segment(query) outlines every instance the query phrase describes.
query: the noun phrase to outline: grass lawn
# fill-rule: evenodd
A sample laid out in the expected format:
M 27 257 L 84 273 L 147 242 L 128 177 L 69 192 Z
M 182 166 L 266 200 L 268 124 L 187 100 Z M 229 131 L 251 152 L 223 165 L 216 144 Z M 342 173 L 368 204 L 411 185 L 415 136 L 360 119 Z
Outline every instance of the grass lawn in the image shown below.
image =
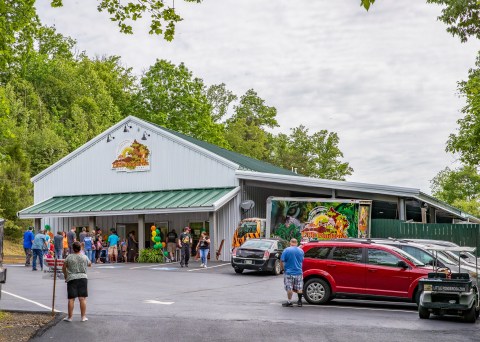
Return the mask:
M 4 247 L 3 245 L 4 251 L 3 249 L 5 257 L 10 256 L 23 256 L 24 254 L 23 245 L 21 241 L 13 242 L 8 240 L 4 240 Z

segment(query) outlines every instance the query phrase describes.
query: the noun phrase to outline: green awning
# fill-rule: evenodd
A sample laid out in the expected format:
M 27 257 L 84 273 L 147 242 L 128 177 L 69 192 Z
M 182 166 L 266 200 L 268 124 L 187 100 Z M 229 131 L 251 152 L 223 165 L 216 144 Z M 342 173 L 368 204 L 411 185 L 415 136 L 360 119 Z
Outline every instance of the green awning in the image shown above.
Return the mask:
M 25 209 L 18 213 L 19 218 L 67 217 L 90 216 L 100 216 L 165 213 L 184 212 L 215 211 L 225 204 L 238 193 L 240 188 L 216 188 L 172 190 L 145 192 L 103 194 L 68 196 L 62 196 L 54 197 Z

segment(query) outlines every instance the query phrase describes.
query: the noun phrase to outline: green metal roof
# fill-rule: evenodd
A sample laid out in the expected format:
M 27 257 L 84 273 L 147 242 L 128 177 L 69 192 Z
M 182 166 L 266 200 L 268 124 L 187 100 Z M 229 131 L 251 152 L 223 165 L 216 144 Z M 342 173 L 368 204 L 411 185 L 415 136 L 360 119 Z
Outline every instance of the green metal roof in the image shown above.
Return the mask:
M 213 144 L 193 138 L 178 132 L 166 128 L 153 123 L 149 123 L 174 135 L 209 151 L 215 154 L 239 165 L 241 169 L 245 170 L 285 175 L 293 175 L 298 176 L 300 175 L 289 170 L 278 167 L 269 163 L 252 158 L 230 150 L 225 149 Z
M 106 212 L 110 214 L 126 214 L 138 212 L 153 213 L 168 210 L 169 212 L 194 210 L 198 211 L 203 209 L 207 210 L 211 210 L 215 203 L 220 200 L 236 188 L 209 188 L 205 189 L 170 190 L 160 191 L 124 193 L 68 196 L 62 196 L 54 197 L 25 209 L 18 213 L 19 218 L 30 218 L 42 216 L 69 216 L 69 214 L 74 214 L 85 213 L 83 214 Z

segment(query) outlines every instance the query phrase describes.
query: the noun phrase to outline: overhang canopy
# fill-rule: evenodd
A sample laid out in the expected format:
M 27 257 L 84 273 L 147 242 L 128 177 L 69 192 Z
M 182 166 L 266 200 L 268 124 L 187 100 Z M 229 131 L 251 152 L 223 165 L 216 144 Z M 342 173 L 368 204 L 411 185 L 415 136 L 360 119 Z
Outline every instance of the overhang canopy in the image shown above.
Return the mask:
M 216 211 L 237 194 L 241 188 L 218 188 L 171 190 L 144 192 L 101 194 L 53 197 L 23 210 L 18 213 L 18 217 L 24 219 L 51 217 L 109 216 L 118 215 L 172 213 L 199 212 Z

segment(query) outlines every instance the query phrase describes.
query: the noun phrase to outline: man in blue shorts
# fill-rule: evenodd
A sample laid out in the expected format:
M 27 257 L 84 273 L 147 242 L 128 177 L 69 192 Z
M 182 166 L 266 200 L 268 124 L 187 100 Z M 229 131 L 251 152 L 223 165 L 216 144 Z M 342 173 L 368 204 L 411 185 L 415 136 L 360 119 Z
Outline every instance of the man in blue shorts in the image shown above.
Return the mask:
M 294 292 L 298 294 L 298 299 L 297 303 L 298 307 L 302 307 L 303 282 L 302 265 L 304 258 L 304 251 L 298 247 L 298 243 L 296 239 L 292 238 L 290 241 L 290 247 L 286 248 L 282 253 L 281 260 L 284 270 L 284 283 L 288 298 L 287 302 L 283 303 L 282 306 L 287 307 L 291 307 L 294 305 L 291 301 Z

